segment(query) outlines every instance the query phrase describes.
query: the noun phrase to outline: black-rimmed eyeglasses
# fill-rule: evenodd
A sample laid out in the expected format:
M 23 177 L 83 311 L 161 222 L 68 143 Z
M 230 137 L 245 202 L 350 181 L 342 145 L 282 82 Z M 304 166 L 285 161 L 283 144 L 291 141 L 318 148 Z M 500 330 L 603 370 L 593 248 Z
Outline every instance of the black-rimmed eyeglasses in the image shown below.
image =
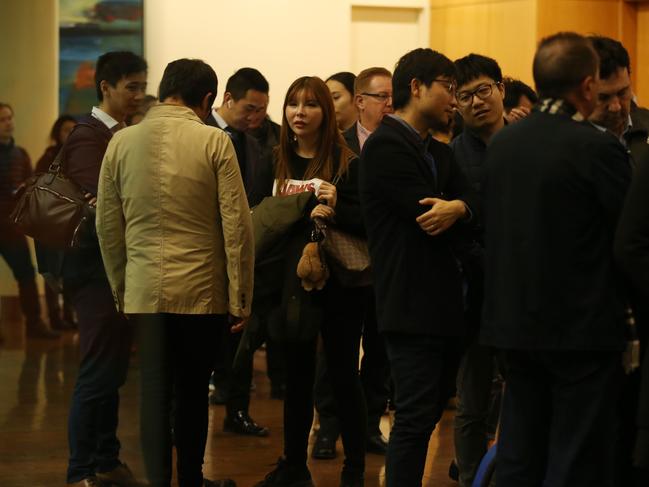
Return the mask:
M 454 81 L 451 81 L 447 79 L 438 78 L 440 79 L 434 79 L 431 81 L 436 82 L 442 84 L 448 93 L 453 94 L 454 94 L 456 89 L 456 85 Z
M 493 92 L 493 87 L 501 84 L 497 82 L 487 84 L 483 84 L 479 86 L 474 90 L 470 91 L 461 91 L 456 94 L 456 99 L 459 106 L 464 107 L 471 105 L 475 96 L 476 96 L 481 100 L 485 100 L 491 96 Z
M 362 92 L 361 95 L 366 96 L 372 97 L 373 98 L 380 102 L 385 103 L 390 99 L 392 99 L 392 95 L 388 93 L 383 92 L 377 93 Z

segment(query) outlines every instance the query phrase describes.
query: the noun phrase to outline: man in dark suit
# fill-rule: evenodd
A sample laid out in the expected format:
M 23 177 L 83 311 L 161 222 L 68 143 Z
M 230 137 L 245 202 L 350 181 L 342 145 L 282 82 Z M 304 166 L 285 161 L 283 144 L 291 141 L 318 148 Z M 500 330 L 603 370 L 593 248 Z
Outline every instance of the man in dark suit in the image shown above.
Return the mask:
M 619 41 L 601 36 L 588 37 L 599 55 L 600 81 L 598 92 L 598 104 L 589 120 L 598 127 L 615 135 L 630 152 L 633 166 L 637 168 L 649 166 L 649 144 L 647 140 L 647 125 L 642 123 L 641 109 L 633 106 L 633 94 L 630 75 L 630 58 L 627 51 Z M 617 478 L 620 485 L 633 485 L 634 469 L 632 459 L 636 433 L 636 420 L 640 389 L 641 370 L 637 369 L 627 373 L 622 382 L 622 389 L 618 406 L 619 410 L 620 431 L 618 436 L 617 457 Z M 649 335 L 649 318 L 646 307 L 642 306 L 644 299 L 632 292 L 629 297 L 630 305 L 634 313 L 642 353 L 646 350 Z
M 431 138 L 428 130 L 447 127 L 456 107 L 453 63 L 443 55 L 429 49 L 416 49 L 403 56 L 398 62 L 393 75 L 393 103 L 396 114 L 386 116 L 379 127 L 368 139 L 362 151 L 360 170 L 360 195 L 372 261 L 379 331 L 383 333 L 395 387 L 396 414 L 386 457 L 386 486 L 391 487 L 412 487 L 421 485 L 430 436 L 452 391 L 460 338 L 464 332 L 463 322 L 462 278 L 455 250 L 465 220 L 471 220 L 471 195 L 466 178 L 454 161 L 449 147 Z
M 120 443 L 116 435 L 119 405 L 119 389 L 126 379 L 132 341 L 132 326 L 116 308 L 112 292 L 105 273 L 100 250 L 96 237 L 88 236 L 81 249 L 66 252 L 61 268 L 54 273 L 62 276 L 79 322 L 80 367 L 70 409 L 68 431 L 70 452 L 67 475 L 67 483 L 87 487 L 113 484 L 125 487 L 139 486 L 128 467 L 119 460 Z M 96 196 L 102 159 L 113 133 L 123 127 L 125 116 L 136 112 L 145 93 L 147 64 L 141 57 L 129 52 L 111 52 L 103 55 L 97 60 L 95 78 L 99 103 L 88 116 L 82 118 L 68 138 L 63 149 L 63 169 L 67 176 L 81 186 L 93 201 Z
M 621 352 L 625 345 L 624 304 L 612 256 L 613 237 L 630 177 L 630 166 L 624 149 L 619 140 L 585 122 L 597 104 L 598 57 L 589 40 L 575 33 L 560 33 L 542 40 L 534 58 L 533 72 L 540 101 L 537 109 L 528 117 L 496 133 L 487 151 L 485 185 L 485 298 L 481 343 L 503 350 L 506 384 L 496 469 L 498 487 L 551 486 L 614 486 L 615 410 L 621 376 Z
M 385 455 L 387 449 L 387 440 L 380 431 L 380 419 L 386 409 L 389 396 L 389 367 L 384 345 L 378 333 L 375 311 L 374 293 L 368 293 L 367 313 L 364 320 L 362 337 L 363 357 L 361 361 L 360 374 L 368 410 L 368 419 L 366 445 L 366 452 Z M 361 71 L 354 81 L 354 99 L 359 115 L 359 120 L 343 133 L 345 140 L 351 150 L 359 156 L 367 138 L 380 124 L 385 115 L 393 113 L 392 100 L 392 74 L 387 69 L 380 67 L 372 67 Z M 314 394 L 316 408 L 318 412 L 320 425 L 312 451 L 313 458 L 328 459 L 335 457 L 335 445 L 340 432 L 340 427 L 336 414 L 336 405 L 326 371 L 326 363 L 323 352 L 319 351 Z
M 220 107 L 214 108 L 205 123 L 222 129 L 230 136 L 236 152 L 250 208 L 255 206 L 264 198 L 264 189 L 261 184 L 269 179 L 266 175 L 272 173 L 272 162 L 263 156 L 261 147 L 255 138 L 246 132 L 257 113 L 264 110 L 268 103 L 269 84 L 262 74 L 254 68 L 241 68 L 227 80 L 223 101 Z M 215 375 L 216 389 L 210 400 L 214 404 L 225 403 L 226 413 L 223 430 L 243 435 L 265 436 L 269 434 L 268 429 L 256 423 L 249 415 L 250 389 L 252 381 L 253 359 L 252 353 L 244 360 L 239 361 L 238 366 L 232 367 L 242 337 L 240 333 L 233 334 L 227 330 L 216 358 Z
M 645 316 L 649 313 L 649 165 L 635 166 L 633 178 L 617 230 L 615 252 L 617 258 L 629 280 L 632 287 L 638 297 L 636 311 Z M 636 431 L 635 444 L 633 450 L 633 464 L 636 469 L 634 480 L 621 485 L 637 487 L 649 485 L 649 355 L 645 350 L 642 360 L 640 391 L 636 414 L 630 418 Z

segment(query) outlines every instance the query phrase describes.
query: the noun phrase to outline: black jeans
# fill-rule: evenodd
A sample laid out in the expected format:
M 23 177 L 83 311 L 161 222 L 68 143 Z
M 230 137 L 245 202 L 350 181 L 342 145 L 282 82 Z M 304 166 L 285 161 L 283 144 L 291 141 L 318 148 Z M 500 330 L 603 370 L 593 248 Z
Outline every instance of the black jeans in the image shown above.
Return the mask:
M 448 400 L 453 393 L 459 355 L 459 339 L 424 335 L 417 335 L 391 332 L 385 334 L 385 341 L 395 388 L 395 421 L 391 432 L 386 459 L 386 487 L 421 487 L 430 437 L 442 414 Z
M 132 324 L 116 311 L 112 294 L 108 281 L 99 279 L 86 282 L 81 285 L 69 285 L 70 297 L 78 318 L 80 354 L 80 366 L 69 413 L 68 434 L 70 453 L 67 475 L 67 483 L 74 483 L 98 472 L 107 472 L 118 466 L 120 444 L 116 434 L 118 424 L 119 396 L 118 390 L 126 380 L 133 334 Z
M 373 292 L 368 289 L 368 301 L 363 325 L 362 338 L 363 356 L 361 360 L 360 377 L 366 401 L 368 419 L 367 426 L 367 432 L 368 436 L 380 435 L 380 420 L 386 408 L 389 395 L 388 383 L 389 379 L 389 366 L 384 342 L 379 335 L 376 317 L 376 309 Z M 316 380 L 314 393 L 316 409 L 319 415 L 321 432 L 327 436 L 337 438 L 340 430 L 339 422 L 336 413 L 336 404 L 329 378 L 327 371 L 327 365 L 324 351 L 319 348 L 316 369 Z
M 178 483 L 180 487 L 201 487 L 203 483 L 202 467 L 208 428 L 208 384 L 213 365 L 213 348 L 222 335 L 226 322 L 225 315 L 140 314 L 133 317 L 138 333 L 138 352 L 140 357 L 141 403 L 141 434 L 143 458 L 151 487 L 170 487 L 172 475 L 172 444 L 176 445 Z
M 496 483 L 499 487 L 614 487 L 615 446 L 617 420 L 616 407 L 622 374 L 620 353 L 575 351 L 542 352 L 506 351 L 504 355 L 506 381 L 497 458 Z
M 324 292 L 324 319 L 321 331 L 322 342 L 328 365 L 328 372 L 336 403 L 345 455 L 344 470 L 364 472 L 367 412 L 358 370 L 359 349 L 366 291 L 362 289 L 342 289 L 330 280 Z M 294 342 L 285 344 L 287 381 L 284 408 L 284 448 L 287 463 L 297 465 L 306 465 L 308 439 L 313 420 L 313 395 L 316 355 L 316 339 L 308 342 Z

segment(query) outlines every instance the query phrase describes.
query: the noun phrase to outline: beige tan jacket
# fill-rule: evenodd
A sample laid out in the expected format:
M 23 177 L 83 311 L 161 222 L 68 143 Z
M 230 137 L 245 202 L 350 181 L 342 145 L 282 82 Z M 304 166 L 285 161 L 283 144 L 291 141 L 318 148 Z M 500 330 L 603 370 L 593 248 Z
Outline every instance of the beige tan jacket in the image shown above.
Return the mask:
M 226 132 L 206 125 L 187 107 L 161 104 L 152 108 L 140 124 L 119 131 L 112 139 L 105 154 L 99 180 L 97 211 L 97 231 L 105 267 L 119 310 L 128 313 L 231 314 L 242 317 L 250 314 L 253 284 L 254 247 L 250 212 L 234 148 Z

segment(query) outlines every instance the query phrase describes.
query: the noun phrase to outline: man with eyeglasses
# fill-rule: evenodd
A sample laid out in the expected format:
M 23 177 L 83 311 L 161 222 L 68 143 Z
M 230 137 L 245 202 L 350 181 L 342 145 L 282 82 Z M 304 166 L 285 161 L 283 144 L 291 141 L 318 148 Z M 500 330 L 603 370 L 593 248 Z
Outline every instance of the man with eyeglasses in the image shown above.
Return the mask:
M 495 360 L 492 351 L 478 343 L 478 333 L 483 297 L 483 265 L 482 260 L 484 244 L 483 228 L 477 225 L 474 244 L 471 254 L 473 258 L 464 261 L 464 270 L 468 280 L 467 307 L 465 317 L 469 330 L 468 346 L 463 355 L 457 377 L 457 409 L 455 419 L 455 448 L 460 487 L 468 487 L 472 485 L 478 466 L 487 449 L 488 441 L 494 439 L 497 425 L 499 401 L 496 401 L 496 411 L 490 414 L 492 394 L 492 382 L 495 375 Z M 501 70 L 496 60 L 477 54 L 470 54 L 455 61 L 458 87 L 456 97 L 459 112 L 464 120 L 464 132 L 450 143 L 455 159 L 462 168 L 474 189 L 480 194 L 484 173 L 484 162 L 488 143 L 493 136 L 505 126 L 504 111 L 504 89 Z
M 389 391 L 387 386 L 389 379 L 389 367 L 384 345 L 379 336 L 376 322 L 374 297 L 373 292 L 368 300 L 367 313 L 363 327 L 362 344 L 364 353 L 361 363 L 360 373 L 368 411 L 366 451 L 370 453 L 385 455 L 387 448 L 387 440 L 380 431 L 380 420 L 387 406 Z M 371 67 L 360 72 L 354 83 L 354 99 L 359 115 L 359 120 L 343 133 L 347 144 L 356 154 L 360 155 L 365 142 L 371 133 L 376 130 L 385 116 L 393 113 L 392 100 L 392 72 L 382 67 Z M 340 432 L 333 392 L 328 382 L 324 357 L 319 357 L 315 389 L 315 405 L 318 412 L 320 425 L 312 451 L 312 457 L 318 459 L 330 459 L 336 456 L 335 445 Z
M 447 57 L 430 49 L 416 49 L 404 55 L 398 62 L 393 75 L 394 114 L 386 116 L 365 143 L 361 156 L 359 182 L 362 209 L 372 261 L 379 332 L 383 335 L 395 387 L 395 421 L 391 432 L 386 459 L 386 487 L 421 487 L 430 437 L 452 392 L 460 343 L 464 334 L 463 317 L 462 277 L 456 257 L 466 226 L 470 225 L 474 198 L 465 176 L 454 161 L 449 146 L 431 138 L 430 131 L 447 127 L 455 112 L 455 67 Z
M 598 54 L 600 62 L 600 78 L 598 90 L 598 104 L 589 120 L 599 128 L 612 132 L 629 151 L 634 165 L 634 178 L 649 166 L 649 118 L 647 109 L 638 108 L 632 100 L 633 96 L 630 75 L 630 59 L 627 51 L 619 41 L 607 37 L 591 36 L 590 40 Z M 637 441 L 638 425 L 649 423 L 649 413 L 643 413 L 644 419 L 638 416 L 639 401 L 641 386 L 641 370 L 637 369 L 624 377 L 622 384 L 622 396 L 619 402 L 619 412 L 620 432 L 616 449 L 619 485 L 647 485 L 633 482 L 640 474 L 633 465 L 634 447 Z M 630 297 L 639 335 L 642 357 L 645 353 L 649 339 L 649 310 L 643 297 L 637 294 Z
M 246 67 L 238 70 L 228 79 L 221 107 L 213 108 L 205 123 L 217 127 L 225 131 L 233 142 L 245 188 L 249 206 L 254 207 L 263 199 L 264 193 L 258 182 L 267 180 L 263 175 L 271 171 L 271 161 L 262 155 L 262 149 L 254 137 L 246 132 L 258 113 L 264 110 L 268 103 L 269 83 L 257 69 Z M 240 362 L 241 366 L 233 367 L 233 363 L 241 338 L 241 333 L 232 334 L 225 330 L 226 335 L 221 342 L 221 349 L 215 355 L 216 362 L 214 376 L 216 389 L 210 397 L 210 404 L 226 404 L 226 413 L 223 429 L 228 432 L 243 435 L 264 437 L 269 435 L 268 429 L 256 423 L 249 415 L 250 389 L 252 380 L 253 354 Z

